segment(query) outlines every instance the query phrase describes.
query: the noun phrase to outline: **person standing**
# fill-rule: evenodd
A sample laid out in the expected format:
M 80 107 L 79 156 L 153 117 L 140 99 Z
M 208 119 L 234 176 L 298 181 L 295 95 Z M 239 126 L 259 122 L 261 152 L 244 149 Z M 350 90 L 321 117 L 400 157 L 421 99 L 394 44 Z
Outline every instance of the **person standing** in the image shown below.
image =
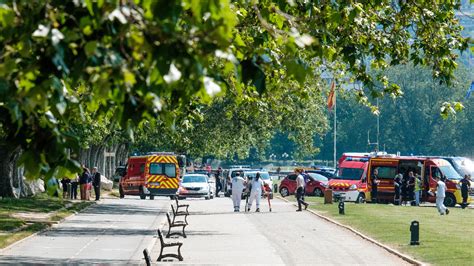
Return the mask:
M 88 183 L 90 178 L 89 174 L 89 170 L 84 166 L 83 167 L 83 171 L 79 179 L 80 191 L 80 196 L 81 200 L 86 200 L 87 198 L 88 190 L 87 192 L 88 187 Z
M 444 182 L 444 177 L 442 181 L 439 176 L 436 176 L 435 179 L 437 183 L 436 196 L 436 205 L 440 215 L 449 214 L 449 210 L 445 207 L 444 203 L 446 188 L 446 186 Z
M 232 197 L 234 209 L 234 212 L 239 212 L 240 210 L 240 205 L 242 196 L 242 192 L 245 186 L 245 180 L 241 177 L 239 172 L 237 172 L 235 176 L 235 177 L 232 178 Z
M 415 177 L 413 171 L 409 171 L 408 177 L 407 188 L 408 200 L 412 203 L 409 205 L 414 205 L 415 203 L 413 202 L 414 200 L 415 181 Z
M 92 184 L 94 188 L 95 196 L 95 200 L 98 201 L 100 200 L 100 191 L 101 179 L 101 175 L 98 171 L 98 169 L 97 167 L 93 167 L 92 174 L 93 178 L 92 179 Z
M 400 200 L 401 192 L 401 186 L 402 174 L 400 173 L 396 175 L 394 179 L 394 190 L 395 194 L 394 199 L 394 204 L 396 205 L 400 205 L 401 198 Z
M 415 182 L 414 189 L 415 200 L 415 204 L 416 206 L 420 206 L 420 199 L 422 190 L 421 183 L 421 176 L 418 174 L 416 174 L 414 178 Z
M 304 178 L 302 174 L 302 169 L 297 168 L 296 167 L 295 172 L 297 175 L 296 182 L 297 186 L 296 193 L 296 197 L 298 204 L 298 209 L 295 211 L 302 211 L 302 206 L 300 205 L 304 205 L 306 210 L 309 205 L 309 204 L 305 202 L 303 198 L 305 190 L 305 183 Z
M 463 200 L 461 205 L 462 209 L 464 209 L 466 208 L 468 204 L 467 202 L 468 196 L 468 192 L 470 185 L 471 185 L 469 180 L 470 178 L 470 177 L 467 173 L 461 181 L 460 180 L 461 186 L 461 195 Z
M 63 191 L 63 198 L 66 199 L 70 197 L 69 192 L 70 191 L 69 188 L 71 181 L 68 177 L 63 177 L 61 181 L 60 181 L 62 185 Z
M 219 193 L 222 189 L 221 174 L 222 176 L 222 169 L 223 168 L 219 167 L 215 175 L 216 194 L 216 195 L 214 196 L 219 197 Z
M 71 192 L 70 199 L 77 199 L 77 190 L 79 182 L 79 175 L 75 175 L 77 176 L 75 178 L 71 180 Z
M 251 189 L 250 194 L 249 203 L 247 211 L 250 211 L 253 201 L 256 200 L 256 212 L 260 212 L 260 201 L 263 189 L 263 182 L 261 178 L 260 179 L 260 174 L 261 173 L 257 172 L 255 178 L 252 179 L 251 184 Z
M 379 182 L 378 175 L 378 169 L 376 168 L 375 167 L 372 178 L 371 179 L 371 202 L 374 203 L 378 203 L 378 198 L 377 200 L 378 194 L 378 185 L 380 181 Z

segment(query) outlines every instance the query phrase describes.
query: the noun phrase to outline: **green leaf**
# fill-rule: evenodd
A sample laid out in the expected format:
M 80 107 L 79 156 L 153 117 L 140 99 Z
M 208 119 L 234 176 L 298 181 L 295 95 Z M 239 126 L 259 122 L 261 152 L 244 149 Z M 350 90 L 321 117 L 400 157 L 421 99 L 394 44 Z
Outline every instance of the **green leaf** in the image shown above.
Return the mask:
M 91 41 L 87 43 L 86 44 L 84 47 L 85 52 L 87 57 L 90 57 L 94 55 L 97 47 L 97 41 Z
M 93 16 L 94 15 L 93 4 L 92 0 L 85 0 L 85 3 L 88 10 L 90 14 L 91 15 Z
M 308 71 L 308 66 L 306 63 L 299 59 L 293 59 L 295 60 L 290 60 L 286 62 L 287 71 L 289 75 L 294 77 L 300 84 L 302 86 L 306 78 Z

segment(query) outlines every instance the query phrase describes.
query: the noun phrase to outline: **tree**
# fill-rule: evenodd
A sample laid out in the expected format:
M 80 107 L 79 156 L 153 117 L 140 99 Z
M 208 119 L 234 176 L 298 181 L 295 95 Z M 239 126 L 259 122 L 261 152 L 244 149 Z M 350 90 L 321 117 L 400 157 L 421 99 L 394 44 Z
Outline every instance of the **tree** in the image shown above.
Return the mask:
M 212 96 L 228 88 L 233 88 L 237 98 L 247 97 L 256 98 L 265 93 L 276 94 L 287 89 L 280 80 L 297 81 L 300 88 L 304 85 L 307 77 L 324 68 L 340 74 L 349 72 L 353 78 L 364 82 L 374 96 L 385 94 L 400 95 L 399 87 L 382 75 L 374 79 L 367 73 L 367 66 L 384 69 L 388 66 L 410 61 L 432 67 L 433 75 L 441 81 L 449 83 L 455 66 L 456 50 L 467 48 L 467 40 L 460 36 L 460 28 L 453 12 L 460 7 L 457 1 L 408 1 L 374 0 L 363 3 L 343 1 L 221 0 L 97 0 L 71 1 L 49 0 L 27 1 L 4 0 L 0 6 L 0 120 L 4 132 L 3 140 L 6 156 L 2 164 L 8 164 L 20 148 L 23 152 L 20 161 L 29 177 L 44 176 L 48 178 L 64 171 L 79 171 L 77 161 L 67 155 L 69 149 L 76 151 L 80 146 L 80 138 L 71 130 L 73 110 L 77 110 L 85 122 L 83 106 L 73 92 L 84 91 L 87 108 L 95 120 L 104 117 L 110 109 L 114 108 L 113 124 L 118 123 L 133 139 L 133 130 L 144 121 L 157 118 L 159 122 L 169 127 L 187 111 L 190 104 L 210 102 Z M 1 172 L 0 185 L 9 183 L 9 172 Z M 383 81 L 382 86 L 376 87 L 376 79 Z M 11 195 L 6 188 L 0 195 Z M 359 91 L 359 98 L 367 97 Z
M 465 66 L 456 71 L 456 80 L 451 88 L 441 86 L 431 78 L 429 71 L 425 68 L 411 66 L 393 67 L 384 73 L 400 85 L 404 93 L 401 97 L 394 99 L 386 98 L 379 101 L 380 109 L 380 149 L 385 149 L 391 153 L 400 152 L 404 155 L 457 155 L 472 156 L 472 134 L 474 126 L 471 118 L 473 114 L 473 98 L 465 99 L 466 90 L 474 76 Z M 339 156 L 342 152 L 355 151 L 365 152 L 374 150 L 375 146 L 368 146 L 367 139 L 369 130 L 371 142 L 375 142 L 377 129 L 376 116 L 366 107 L 358 105 L 355 97 L 338 98 L 338 148 Z M 443 119 L 440 109 L 446 101 L 462 101 L 466 111 L 459 113 L 452 119 Z M 327 159 L 332 158 L 332 131 L 324 142 L 321 157 Z

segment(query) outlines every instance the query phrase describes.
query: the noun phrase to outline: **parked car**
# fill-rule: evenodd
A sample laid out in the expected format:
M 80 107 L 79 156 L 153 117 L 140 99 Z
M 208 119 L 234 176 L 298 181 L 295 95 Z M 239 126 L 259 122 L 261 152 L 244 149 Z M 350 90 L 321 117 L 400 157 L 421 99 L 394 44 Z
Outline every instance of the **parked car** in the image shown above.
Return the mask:
M 325 190 L 328 186 L 328 178 L 322 175 L 315 173 L 308 173 L 310 179 L 306 182 L 305 193 L 306 195 L 319 196 L 323 196 Z M 295 194 L 296 190 L 296 179 L 297 175 L 293 173 L 286 176 L 281 182 L 279 188 L 280 194 L 284 197 Z
M 474 162 L 468 158 L 466 157 L 441 157 L 446 160 L 447 160 L 462 177 L 467 174 L 472 176 L 470 177 L 474 177 Z
M 180 182 L 180 186 L 177 193 L 179 199 L 192 198 L 204 198 L 207 200 L 214 198 L 215 189 L 215 185 L 211 185 L 206 174 L 185 174 Z
M 318 169 L 310 170 L 306 170 L 307 173 L 316 173 L 324 176 L 330 180 L 331 179 L 335 177 L 335 174 L 336 170 L 332 168 L 316 168 Z
M 201 174 L 205 175 L 209 177 L 210 175 L 207 170 L 206 170 L 198 169 L 200 170 L 195 170 L 191 173 L 189 174 Z
M 223 188 L 225 197 L 230 197 L 232 193 L 232 178 L 234 178 L 235 177 L 237 172 L 239 172 L 241 177 L 243 174 L 244 170 L 248 171 L 252 169 L 246 168 L 232 168 L 228 170 L 224 170 L 223 176 L 224 176 L 223 184 Z
M 118 183 L 119 182 L 121 177 L 125 176 L 127 170 L 125 165 L 120 166 L 116 167 L 115 172 L 113 176 L 113 181 Z
M 244 179 L 246 178 L 248 181 L 249 182 L 255 177 L 258 172 L 260 172 L 261 179 L 262 179 L 265 185 L 268 185 L 272 190 L 272 179 L 267 171 L 253 170 L 244 170 L 243 173 Z M 270 191 L 270 199 L 273 199 L 273 191 Z

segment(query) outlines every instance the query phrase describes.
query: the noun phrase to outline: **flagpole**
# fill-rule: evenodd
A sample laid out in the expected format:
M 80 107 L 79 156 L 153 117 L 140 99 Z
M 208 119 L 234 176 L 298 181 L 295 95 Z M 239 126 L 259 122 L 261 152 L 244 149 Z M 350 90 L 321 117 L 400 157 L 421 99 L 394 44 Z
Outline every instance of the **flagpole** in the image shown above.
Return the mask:
M 333 153 L 334 167 L 336 170 L 337 162 L 336 164 L 337 156 L 337 122 L 336 124 L 337 118 L 337 97 L 336 90 L 334 90 L 334 148 Z

